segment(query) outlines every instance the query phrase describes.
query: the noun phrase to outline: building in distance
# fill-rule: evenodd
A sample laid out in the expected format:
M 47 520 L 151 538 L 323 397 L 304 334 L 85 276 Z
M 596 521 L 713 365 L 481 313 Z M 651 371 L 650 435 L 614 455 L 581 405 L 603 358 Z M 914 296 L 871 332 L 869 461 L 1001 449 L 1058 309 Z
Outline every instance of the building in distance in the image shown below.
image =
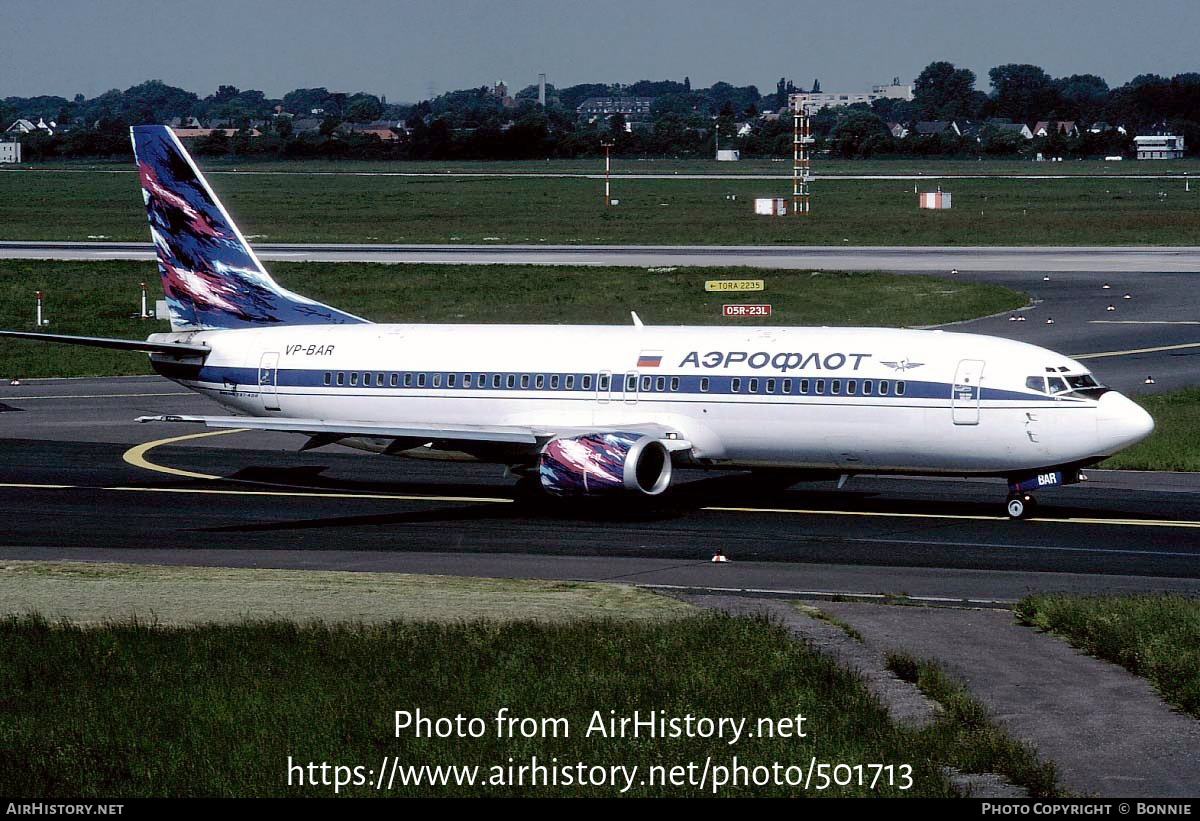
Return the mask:
M 602 116 L 606 117 L 614 114 L 631 115 L 649 115 L 653 104 L 656 98 L 652 97 L 592 97 L 584 100 L 577 108 L 577 113 L 581 116 Z
M 1182 159 L 1185 152 L 1184 137 L 1179 135 L 1161 134 L 1134 137 L 1137 159 L 1142 160 L 1173 159 Z
M 821 91 L 799 92 L 788 95 L 788 105 L 795 112 L 803 105 L 803 110 L 810 114 L 815 113 L 823 107 L 843 107 L 859 103 L 869 104 L 880 99 L 897 99 L 911 102 L 913 98 L 912 85 L 901 85 L 897 76 L 891 84 L 873 86 L 870 92 L 855 91 L 826 93 Z

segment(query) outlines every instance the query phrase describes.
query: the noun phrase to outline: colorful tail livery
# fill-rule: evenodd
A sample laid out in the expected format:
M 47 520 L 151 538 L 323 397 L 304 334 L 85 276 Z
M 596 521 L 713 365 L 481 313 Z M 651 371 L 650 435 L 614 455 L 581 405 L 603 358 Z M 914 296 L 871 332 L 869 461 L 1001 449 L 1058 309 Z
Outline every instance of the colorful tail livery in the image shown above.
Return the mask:
M 366 322 L 359 318 L 283 289 L 271 278 L 171 129 L 165 126 L 139 126 L 131 129 L 140 178 L 173 330 L 228 329 L 262 325 L 322 325 Z

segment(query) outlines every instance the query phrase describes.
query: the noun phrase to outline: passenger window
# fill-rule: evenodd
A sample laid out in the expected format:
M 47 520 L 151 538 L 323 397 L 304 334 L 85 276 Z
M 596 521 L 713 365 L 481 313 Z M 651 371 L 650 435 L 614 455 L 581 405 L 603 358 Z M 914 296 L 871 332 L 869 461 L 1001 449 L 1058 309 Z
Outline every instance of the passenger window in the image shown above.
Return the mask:
M 385 378 L 383 373 L 378 373 L 376 376 L 376 387 L 384 387 L 384 378 Z
M 398 373 L 391 373 L 389 379 L 389 386 L 394 388 L 398 386 L 398 381 L 399 377 Z
M 672 392 L 676 392 L 679 390 L 680 382 L 678 377 L 672 377 L 670 383 L 670 389 Z
M 494 374 L 492 382 L 493 384 L 493 388 L 501 388 L 501 382 L 502 378 L 500 374 Z
M 543 389 L 545 385 L 545 378 L 543 374 L 538 374 L 535 379 L 535 388 L 539 390 Z
M 581 380 L 581 388 L 584 390 L 591 390 L 592 378 L 590 375 L 584 375 Z
M 472 374 L 464 374 L 462 383 L 464 388 L 470 388 L 472 385 Z
M 451 388 L 455 387 L 457 382 L 457 378 L 456 374 L 449 374 L 447 377 L 447 386 Z
M 906 386 L 904 381 L 898 381 L 895 386 L 895 391 L 897 396 L 903 396 L 905 393 L 905 386 Z
M 358 376 L 359 376 L 358 372 L 352 372 L 350 375 L 350 386 L 357 386 L 358 382 Z
M 604 391 L 609 389 L 610 381 L 610 374 L 603 374 L 599 377 L 598 386 L 598 390 Z
M 632 392 L 637 391 L 638 385 L 637 375 L 627 375 L 625 387 L 625 391 Z
M 646 392 L 650 392 L 652 383 L 652 378 L 648 376 L 644 376 L 641 380 L 641 391 Z
M 403 379 L 403 384 L 405 388 L 412 387 L 413 381 L 413 374 L 409 372 L 405 372 Z
M 733 393 L 739 393 L 741 389 L 741 378 L 732 378 L 732 384 L 731 389 Z
M 873 382 L 870 380 L 864 380 L 863 385 L 863 395 L 871 395 L 873 387 Z
M 344 385 L 344 372 L 338 372 L 336 379 L 336 383 L 339 387 Z
M 324 385 L 329 386 L 332 380 L 332 376 L 331 372 L 325 372 L 324 377 Z
M 417 388 L 424 388 L 426 384 L 427 378 L 427 373 L 419 373 L 417 376 Z
M 551 376 L 550 385 L 551 389 L 557 390 L 559 388 L 560 376 L 556 374 Z
M 702 377 L 700 381 L 700 388 L 701 392 L 708 392 L 710 385 L 710 381 L 708 377 Z
M 803 379 L 800 383 L 800 393 L 806 395 L 809 393 L 810 383 L 808 379 Z
M 572 390 L 574 387 L 574 375 L 572 374 L 566 376 L 565 385 L 566 390 Z
M 768 379 L 766 383 L 766 392 L 769 394 L 774 394 L 776 387 L 776 381 L 773 379 Z
M 840 394 L 841 390 L 841 380 L 835 380 L 832 380 L 831 387 L 831 393 L 835 395 Z
M 665 389 L 666 383 L 666 377 L 657 377 L 655 381 L 655 390 L 662 393 Z
M 817 394 L 822 395 L 825 393 L 825 381 L 821 379 L 816 380 L 815 391 Z
M 857 391 L 857 380 L 848 380 L 847 385 L 847 394 L 852 395 L 856 395 Z
M 749 381 L 749 393 L 757 393 L 759 385 L 759 379 L 754 378 Z
M 530 378 L 528 374 L 523 374 L 520 378 L 520 387 L 523 389 L 527 389 L 530 384 Z
M 506 387 L 510 389 L 515 387 L 516 383 L 516 376 L 513 374 L 508 374 L 506 378 Z
M 879 393 L 882 397 L 888 395 L 889 389 L 889 382 L 886 380 L 881 380 L 879 384 Z
M 782 383 L 782 392 L 785 394 L 791 394 L 793 385 L 792 384 L 792 380 L 788 379 L 784 379 Z

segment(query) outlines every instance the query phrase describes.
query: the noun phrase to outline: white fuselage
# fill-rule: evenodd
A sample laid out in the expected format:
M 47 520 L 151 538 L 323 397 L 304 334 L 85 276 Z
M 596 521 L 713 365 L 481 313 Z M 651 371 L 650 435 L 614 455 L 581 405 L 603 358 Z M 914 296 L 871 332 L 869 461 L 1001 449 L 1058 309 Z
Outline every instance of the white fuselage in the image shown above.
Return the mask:
M 1027 344 L 979 335 L 893 329 L 458 325 L 360 325 L 278 327 L 162 334 L 151 339 L 209 345 L 212 351 L 201 367 L 154 356 L 160 372 L 238 412 L 252 415 L 410 424 L 521 426 L 551 432 L 564 429 L 618 430 L 624 426 L 653 424 L 681 432 L 694 463 L 725 467 L 786 467 L 878 472 L 1004 475 L 1050 466 L 1089 463 L 1142 439 L 1153 426 L 1145 412 L 1115 391 L 1055 391 L 1048 378 L 1091 378 L 1087 369 L 1067 357 Z

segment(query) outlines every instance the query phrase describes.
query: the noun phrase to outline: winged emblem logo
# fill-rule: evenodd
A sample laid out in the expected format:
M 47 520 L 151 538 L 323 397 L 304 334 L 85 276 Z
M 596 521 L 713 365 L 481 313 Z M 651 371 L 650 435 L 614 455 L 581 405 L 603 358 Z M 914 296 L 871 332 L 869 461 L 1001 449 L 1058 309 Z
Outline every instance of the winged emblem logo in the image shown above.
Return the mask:
M 923 366 L 925 363 L 908 361 L 908 359 L 904 359 L 897 361 L 881 361 L 881 364 L 901 372 Z

